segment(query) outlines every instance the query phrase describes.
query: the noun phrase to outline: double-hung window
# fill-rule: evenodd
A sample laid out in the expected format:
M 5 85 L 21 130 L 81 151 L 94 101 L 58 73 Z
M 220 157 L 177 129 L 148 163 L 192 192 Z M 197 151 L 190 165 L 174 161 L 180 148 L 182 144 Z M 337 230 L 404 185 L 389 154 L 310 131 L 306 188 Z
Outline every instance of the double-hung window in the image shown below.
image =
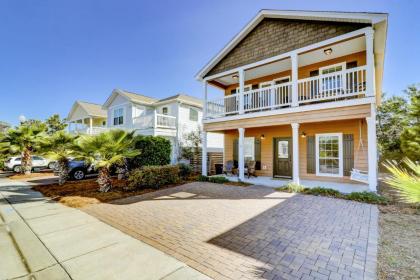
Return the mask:
M 249 160 L 255 160 L 255 141 L 254 137 L 245 137 L 244 140 L 244 157 L 246 163 Z
M 189 120 L 192 121 L 198 121 L 198 111 L 192 108 L 190 108 L 189 111 Z
M 316 134 L 316 175 L 321 176 L 343 177 L 343 152 L 342 133 L 328 133 L 326 134 Z
M 124 123 L 124 108 L 115 108 L 113 112 L 113 124 L 114 126 L 121 125 Z

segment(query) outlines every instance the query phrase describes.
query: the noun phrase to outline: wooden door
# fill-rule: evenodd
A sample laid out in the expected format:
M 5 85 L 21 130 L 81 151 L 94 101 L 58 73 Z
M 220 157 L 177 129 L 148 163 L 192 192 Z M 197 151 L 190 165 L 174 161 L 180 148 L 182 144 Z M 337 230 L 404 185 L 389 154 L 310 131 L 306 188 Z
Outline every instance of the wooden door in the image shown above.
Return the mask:
M 274 138 L 274 154 L 273 156 L 274 164 L 273 177 L 281 177 L 292 178 L 292 138 L 290 137 L 285 138 L 281 138 Z

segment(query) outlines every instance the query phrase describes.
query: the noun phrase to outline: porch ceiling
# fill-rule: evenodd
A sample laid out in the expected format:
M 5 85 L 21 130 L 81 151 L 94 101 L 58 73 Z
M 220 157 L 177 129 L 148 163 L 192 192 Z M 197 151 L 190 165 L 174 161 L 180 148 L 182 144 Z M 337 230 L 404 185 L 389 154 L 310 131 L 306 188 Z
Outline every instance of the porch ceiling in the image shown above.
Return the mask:
M 299 63 L 299 67 L 301 67 L 336 58 L 363 51 L 366 49 L 365 40 L 364 36 L 363 36 L 340 42 L 336 44 L 317 49 L 298 55 Z M 245 79 L 250 80 L 254 79 L 289 70 L 291 70 L 291 61 L 290 57 L 285 59 L 250 69 L 245 71 Z M 238 83 L 237 79 L 233 78 L 234 75 L 228 75 L 215 79 L 216 82 L 226 86 Z M 328 48 L 332 48 L 332 53 L 328 56 L 324 54 L 324 49 Z

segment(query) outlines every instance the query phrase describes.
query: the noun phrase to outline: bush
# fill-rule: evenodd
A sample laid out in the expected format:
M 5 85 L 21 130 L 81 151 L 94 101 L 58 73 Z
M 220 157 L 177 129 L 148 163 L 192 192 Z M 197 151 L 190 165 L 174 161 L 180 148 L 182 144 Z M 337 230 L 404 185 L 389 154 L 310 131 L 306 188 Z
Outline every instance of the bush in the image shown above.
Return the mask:
M 325 196 L 332 197 L 343 198 L 344 194 L 343 194 L 338 191 L 334 189 L 328 188 L 317 187 L 313 188 L 307 188 L 302 191 L 306 194 L 309 194 L 319 196 Z
M 208 177 L 208 180 L 209 182 L 221 184 L 229 182 L 230 181 L 226 178 L 222 176 L 215 176 L 213 177 Z
M 134 140 L 134 147 L 142 152 L 141 154 L 133 158 L 129 163 L 130 169 L 141 168 L 139 167 L 150 166 L 166 165 L 170 163 L 171 153 L 171 144 L 169 140 L 163 137 L 159 136 L 149 136 L 137 135 Z
M 381 204 L 383 205 L 388 203 L 388 200 L 384 197 L 379 195 L 372 192 L 369 192 L 366 191 L 362 192 L 353 192 L 345 196 L 346 199 L 356 201 L 374 204 Z
M 183 179 L 187 179 L 192 175 L 193 171 L 193 170 L 192 166 L 184 163 L 180 163 L 179 165 L 178 163 L 179 171 L 179 177 L 181 177 Z
M 199 175 L 197 179 L 199 181 L 204 182 L 208 182 L 209 181 L 209 177 L 203 175 Z
M 288 183 L 288 184 L 278 188 L 275 189 L 278 191 L 280 191 L 292 193 L 303 192 L 305 189 L 305 187 L 301 185 L 293 183 Z
M 178 183 L 179 181 L 179 167 L 172 165 L 165 165 L 163 166 L 147 166 L 140 168 L 135 169 L 129 173 L 128 178 L 128 184 L 129 188 L 151 188 L 158 189 L 163 186 Z

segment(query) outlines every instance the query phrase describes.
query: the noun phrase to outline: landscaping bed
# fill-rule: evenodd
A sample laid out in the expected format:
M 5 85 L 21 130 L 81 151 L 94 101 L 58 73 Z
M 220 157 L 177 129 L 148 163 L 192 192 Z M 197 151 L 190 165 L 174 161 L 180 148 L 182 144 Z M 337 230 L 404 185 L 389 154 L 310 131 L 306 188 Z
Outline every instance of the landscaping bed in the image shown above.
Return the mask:
M 126 189 L 127 185 L 126 180 L 118 180 L 114 178 L 112 180 L 113 186 L 111 190 L 107 192 L 98 192 L 99 186 L 95 179 L 88 179 L 80 181 L 73 181 L 67 182 L 63 185 L 53 184 L 34 186 L 33 189 L 40 192 L 44 195 L 53 199 L 70 207 L 79 208 L 84 207 L 91 204 L 104 203 L 123 198 L 144 194 L 150 192 L 156 191 L 156 189 L 149 188 L 128 190 Z M 178 184 L 168 185 L 159 188 L 161 189 L 173 187 L 184 183 L 186 182 L 181 182 Z
M 54 173 L 49 171 L 47 172 L 40 172 L 27 174 L 23 174 L 17 173 L 7 177 L 9 178 L 7 179 L 18 180 L 22 180 L 36 178 L 45 177 L 49 177 L 54 176 Z

